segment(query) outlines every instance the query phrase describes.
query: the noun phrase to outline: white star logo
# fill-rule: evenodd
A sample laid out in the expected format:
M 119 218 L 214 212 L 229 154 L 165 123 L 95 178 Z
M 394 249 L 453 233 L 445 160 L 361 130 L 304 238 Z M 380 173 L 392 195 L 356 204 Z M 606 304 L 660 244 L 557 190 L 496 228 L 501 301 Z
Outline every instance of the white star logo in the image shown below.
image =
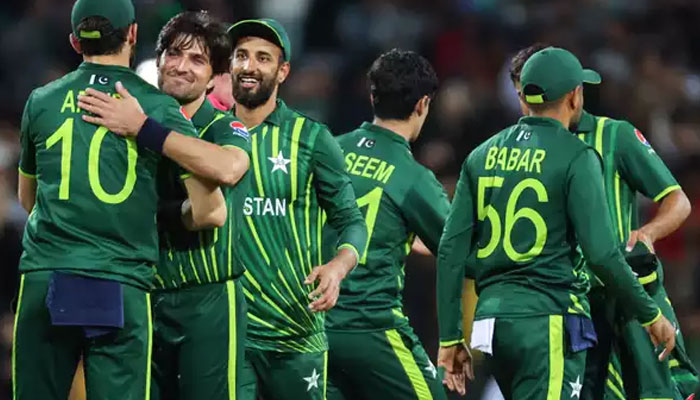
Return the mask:
M 574 382 L 569 382 L 572 392 L 570 398 L 571 398 L 575 397 L 580 399 L 581 393 L 581 391 L 583 387 L 582 383 L 580 381 L 580 375 L 578 375 L 576 381 Z
M 436 379 L 437 375 L 437 371 L 432 362 L 431 363 L 430 361 L 428 366 L 423 369 L 432 375 L 433 379 Z
M 317 372 L 315 368 L 314 367 L 312 374 L 308 377 L 304 377 L 303 380 L 307 382 L 307 392 L 308 392 L 313 388 L 317 388 L 318 390 L 318 381 L 320 376 Z
M 290 159 L 285 159 L 283 156 L 282 151 L 279 151 L 277 156 L 275 157 L 268 157 L 269 161 L 273 162 L 273 167 L 271 172 L 275 172 L 276 170 L 280 170 L 284 171 L 285 174 L 288 174 L 287 168 L 287 164 L 291 163 Z

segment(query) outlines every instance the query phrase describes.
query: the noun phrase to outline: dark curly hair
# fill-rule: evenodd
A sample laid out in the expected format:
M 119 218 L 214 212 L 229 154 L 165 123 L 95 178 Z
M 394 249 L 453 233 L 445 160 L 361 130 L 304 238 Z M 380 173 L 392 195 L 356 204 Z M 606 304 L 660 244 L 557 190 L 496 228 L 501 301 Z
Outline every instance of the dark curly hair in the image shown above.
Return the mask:
M 230 60 L 232 49 L 226 26 L 212 17 L 205 11 L 187 11 L 179 14 L 170 19 L 160 32 L 157 40 L 156 53 L 159 59 L 165 50 L 173 46 L 184 49 L 190 48 L 197 42 L 202 45 L 205 52 L 209 57 L 213 72 L 213 76 L 229 72 L 230 68 Z
M 76 29 L 77 32 L 86 31 L 91 32 L 96 31 L 100 33 L 99 38 L 81 38 L 78 34 L 77 38 L 80 44 L 82 54 L 89 56 L 108 55 L 113 55 L 120 52 L 126 40 L 129 26 L 122 28 L 114 28 L 110 22 L 106 18 L 99 16 L 90 16 L 81 20 Z
M 433 97 L 438 87 L 438 80 L 434 69 L 427 60 L 415 52 L 392 49 L 374 61 L 367 75 L 373 100 L 374 113 L 378 118 L 404 120 L 410 117 L 417 102 L 424 96 Z
M 511 81 L 514 85 L 519 82 L 522 69 L 527 60 L 535 53 L 550 46 L 546 44 L 538 42 L 530 46 L 519 50 L 515 56 L 511 60 L 509 71 Z

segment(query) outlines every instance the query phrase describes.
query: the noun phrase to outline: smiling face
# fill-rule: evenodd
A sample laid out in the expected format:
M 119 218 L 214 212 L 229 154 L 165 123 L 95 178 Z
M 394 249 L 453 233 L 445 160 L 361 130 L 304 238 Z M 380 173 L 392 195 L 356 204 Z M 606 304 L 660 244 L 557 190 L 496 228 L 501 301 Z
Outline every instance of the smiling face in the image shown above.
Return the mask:
M 181 104 L 187 104 L 197 99 L 204 94 L 212 84 L 213 72 L 210 62 L 210 56 L 202 41 L 189 35 L 181 35 L 164 51 L 158 59 L 158 85 L 163 92 L 175 98 Z
M 253 109 L 265 104 L 276 90 L 277 86 L 285 80 L 289 71 L 289 63 L 284 61 L 282 57 L 282 49 L 273 43 L 261 38 L 253 37 L 244 37 L 239 40 L 234 51 L 232 63 L 232 80 L 233 94 L 237 103 L 247 108 Z

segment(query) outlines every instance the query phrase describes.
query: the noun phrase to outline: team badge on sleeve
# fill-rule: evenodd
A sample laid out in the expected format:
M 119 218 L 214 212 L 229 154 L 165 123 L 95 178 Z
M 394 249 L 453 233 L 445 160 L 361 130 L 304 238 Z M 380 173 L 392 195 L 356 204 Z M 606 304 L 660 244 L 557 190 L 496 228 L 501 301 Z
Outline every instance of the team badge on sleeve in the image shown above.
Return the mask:
M 647 147 L 651 147 L 650 143 L 649 143 L 645 137 L 641 132 L 641 131 L 635 128 L 635 133 L 637 138 L 641 143 Z
M 242 123 L 237 121 L 234 121 L 230 123 L 230 127 L 232 128 L 234 136 L 235 135 L 236 135 L 240 136 L 245 139 L 248 140 L 250 139 L 250 134 L 246 128 Z

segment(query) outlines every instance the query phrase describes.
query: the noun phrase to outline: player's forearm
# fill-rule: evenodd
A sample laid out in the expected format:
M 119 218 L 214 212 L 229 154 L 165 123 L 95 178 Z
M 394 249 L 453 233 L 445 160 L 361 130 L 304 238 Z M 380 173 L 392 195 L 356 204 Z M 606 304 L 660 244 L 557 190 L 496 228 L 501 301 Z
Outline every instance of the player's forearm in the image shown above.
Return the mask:
M 342 271 L 343 271 L 343 276 L 347 276 L 347 275 L 357 264 L 359 260 L 359 256 L 354 250 L 347 248 L 340 248 L 337 254 L 329 263 L 334 265 Z
M 659 315 L 659 308 L 646 292 L 636 278 L 620 251 L 615 249 L 613 253 L 604 260 L 597 260 L 596 264 L 592 263 L 588 264 L 593 271 L 604 283 L 607 291 L 610 295 L 616 296 L 619 302 L 632 311 L 640 323 L 647 324 L 654 321 Z
M 653 219 L 639 229 L 651 238 L 652 242 L 662 239 L 672 233 L 679 228 L 689 215 L 691 211 L 691 205 L 688 198 L 682 189 L 677 189 L 664 197 L 656 214 Z

